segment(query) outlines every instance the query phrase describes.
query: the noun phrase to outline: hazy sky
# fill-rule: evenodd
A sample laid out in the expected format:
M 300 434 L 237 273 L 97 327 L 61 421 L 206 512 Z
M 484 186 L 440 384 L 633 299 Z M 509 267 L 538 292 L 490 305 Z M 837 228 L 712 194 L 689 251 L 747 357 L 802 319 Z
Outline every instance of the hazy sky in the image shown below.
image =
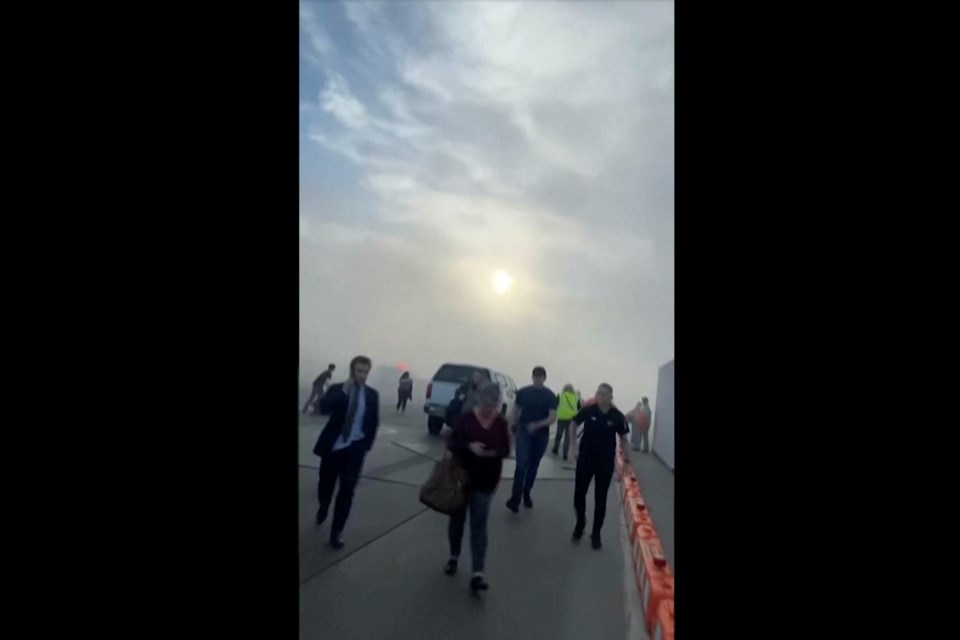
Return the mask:
M 429 378 L 442 362 L 468 362 L 505 369 L 520 384 L 528 384 L 532 366 L 543 364 L 554 391 L 571 381 L 589 396 L 601 381 L 612 383 L 618 405 L 632 404 L 643 394 L 655 398 L 657 368 L 674 358 L 674 65 L 673 4 L 669 2 L 371 3 L 302 3 L 300 17 L 300 309 L 301 378 L 312 379 L 328 361 L 336 362 L 341 375 L 351 355 L 366 354 L 378 365 L 407 362 L 417 377 Z M 515 283 L 503 296 L 491 284 L 498 270 L 508 272 Z

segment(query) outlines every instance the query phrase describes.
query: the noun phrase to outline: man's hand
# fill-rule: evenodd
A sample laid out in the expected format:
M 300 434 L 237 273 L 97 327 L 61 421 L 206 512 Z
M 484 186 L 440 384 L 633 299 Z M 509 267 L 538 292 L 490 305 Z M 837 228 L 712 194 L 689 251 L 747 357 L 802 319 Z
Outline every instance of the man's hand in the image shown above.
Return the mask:
M 471 442 L 468 446 L 470 450 L 475 455 L 479 457 L 485 457 L 486 446 L 479 442 Z
M 530 435 L 533 435 L 540 427 L 536 424 L 538 423 L 531 423 L 527 425 L 527 430 Z

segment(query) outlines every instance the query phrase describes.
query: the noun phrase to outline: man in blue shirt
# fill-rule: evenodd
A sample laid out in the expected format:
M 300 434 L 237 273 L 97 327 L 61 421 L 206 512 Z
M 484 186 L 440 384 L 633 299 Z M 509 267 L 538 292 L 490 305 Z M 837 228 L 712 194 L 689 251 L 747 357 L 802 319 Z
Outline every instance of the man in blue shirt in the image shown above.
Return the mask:
M 546 371 L 541 365 L 533 369 L 533 385 L 521 389 L 518 393 L 508 421 L 516 437 L 516 468 L 511 499 L 507 502 L 507 508 L 518 514 L 521 494 L 526 508 L 532 508 L 533 504 L 530 493 L 535 481 L 539 465 L 549 443 L 549 428 L 556 421 L 558 400 L 556 395 L 544 385 L 546 378 Z
M 321 457 L 318 488 L 319 508 L 316 518 L 318 528 L 326 519 L 337 481 L 340 487 L 336 500 L 330 540 L 332 547 L 339 549 L 344 546 L 342 533 L 351 508 L 356 485 L 360 476 L 365 455 L 373 445 L 379 423 L 379 396 L 377 391 L 365 385 L 372 365 L 369 358 L 358 356 L 350 363 L 350 376 L 345 383 L 332 385 L 320 401 L 320 413 L 331 417 L 320 435 L 314 449 L 314 454 Z

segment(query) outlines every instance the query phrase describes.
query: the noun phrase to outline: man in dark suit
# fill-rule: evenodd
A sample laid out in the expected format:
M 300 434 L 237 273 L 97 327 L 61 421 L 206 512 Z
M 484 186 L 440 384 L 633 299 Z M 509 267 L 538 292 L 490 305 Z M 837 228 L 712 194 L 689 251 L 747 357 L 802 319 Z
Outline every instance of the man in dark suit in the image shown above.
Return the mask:
M 321 457 L 318 488 L 319 508 L 316 518 L 317 527 L 321 525 L 327 517 L 335 486 L 338 480 L 340 487 L 337 495 L 331 529 L 330 544 L 337 549 L 343 548 L 342 532 L 351 508 L 355 487 L 360 476 L 365 455 L 372 447 L 379 424 L 379 396 L 377 391 L 365 385 L 372 365 L 371 360 L 363 356 L 358 356 L 350 362 L 350 376 L 345 383 L 332 385 L 320 400 L 320 414 L 331 416 L 320 435 L 314 449 L 314 454 Z

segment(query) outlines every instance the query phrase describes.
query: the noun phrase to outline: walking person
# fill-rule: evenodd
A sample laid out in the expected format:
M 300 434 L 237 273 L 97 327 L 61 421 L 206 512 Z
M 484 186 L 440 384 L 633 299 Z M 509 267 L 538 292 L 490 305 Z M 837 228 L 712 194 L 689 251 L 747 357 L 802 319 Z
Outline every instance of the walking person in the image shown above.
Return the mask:
M 649 433 L 652 421 L 652 413 L 649 406 L 649 401 L 647 397 L 643 397 L 641 402 L 637 404 L 635 410 L 631 412 L 632 423 L 635 427 L 631 434 L 631 448 L 635 451 L 642 450 L 644 454 L 649 454 Z
M 502 469 L 502 461 L 509 453 L 510 443 L 506 420 L 499 413 L 501 394 L 499 386 L 492 383 L 486 383 L 478 390 L 476 406 L 469 412 L 459 417 L 448 439 L 448 448 L 467 472 L 467 507 L 463 512 L 450 516 L 448 531 L 450 556 L 444 572 L 448 575 L 454 575 L 457 570 L 467 514 L 470 514 L 470 538 L 473 573 L 469 587 L 475 592 L 490 588 L 484 577 L 485 560 L 487 548 L 487 525 L 491 500 L 498 485 Z
M 476 406 L 479 390 L 484 383 L 488 381 L 487 377 L 481 370 L 474 370 L 470 379 L 461 384 L 456 391 L 446 410 L 445 423 L 452 428 L 459 417 L 468 413 Z
M 325 386 L 329 381 L 335 369 L 335 364 L 328 364 L 328 369 L 321 373 L 312 384 L 312 390 L 309 398 L 303 408 L 302 413 L 306 414 L 309 408 L 323 396 Z M 314 415 L 320 413 L 315 406 Z
M 398 399 L 397 410 L 405 413 L 405 408 L 408 401 L 412 400 L 413 381 L 408 372 L 404 372 L 400 378 L 398 384 Z
M 624 458 L 628 461 L 629 444 L 626 437 L 629 431 L 624 415 L 612 404 L 613 390 L 609 384 L 603 383 L 597 388 L 595 404 L 583 407 L 573 419 L 570 425 L 570 436 L 574 448 L 573 453 L 576 464 L 576 476 L 574 498 L 576 521 L 572 539 L 579 541 L 582 537 L 586 524 L 586 495 L 591 481 L 595 481 L 595 511 L 591 538 L 593 548 L 598 550 L 602 547 L 600 534 L 604 522 L 607 496 L 614 470 L 616 453 L 616 437 L 620 437 Z M 578 441 L 576 432 L 579 425 L 584 425 L 582 436 Z
M 549 427 L 556 421 L 558 398 L 545 384 L 547 371 L 541 366 L 537 366 L 532 373 L 533 384 L 518 391 L 509 422 L 516 439 L 516 466 L 511 497 L 505 506 L 515 513 L 519 513 L 521 493 L 525 507 L 532 508 L 531 490 L 534 484 L 541 459 L 549 444 Z
M 562 392 L 559 397 L 557 411 L 557 428 L 556 437 L 553 445 L 552 452 L 555 456 L 559 453 L 559 449 L 562 439 L 563 449 L 563 460 L 567 460 L 568 456 L 570 440 L 569 437 L 569 425 L 571 420 L 582 407 L 578 396 L 575 392 L 572 384 L 566 384 Z
M 321 433 L 313 450 L 314 454 L 321 457 L 318 487 L 319 507 L 316 518 L 317 527 L 321 526 L 327 517 L 335 486 L 339 481 L 339 487 L 331 526 L 330 545 L 337 549 L 344 547 L 342 533 L 351 509 L 355 488 L 361 473 L 365 455 L 372 447 L 379 425 L 379 396 L 377 391 L 367 386 L 366 381 L 372 366 L 371 359 L 358 355 L 350 362 L 350 375 L 346 382 L 332 385 L 319 402 L 320 414 L 331 416 Z
M 484 384 L 488 382 L 487 376 L 481 371 L 475 370 L 472 375 L 471 380 L 461 386 L 458 393 L 461 402 L 459 415 L 464 415 L 470 412 L 478 404 L 479 391 Z

